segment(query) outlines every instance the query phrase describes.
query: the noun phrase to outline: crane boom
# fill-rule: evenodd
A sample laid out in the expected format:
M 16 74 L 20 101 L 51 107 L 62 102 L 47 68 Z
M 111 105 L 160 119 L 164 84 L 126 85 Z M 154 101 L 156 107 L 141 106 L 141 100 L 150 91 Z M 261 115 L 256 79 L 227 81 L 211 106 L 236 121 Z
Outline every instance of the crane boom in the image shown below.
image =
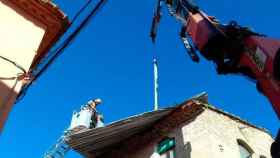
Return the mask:
M 201 55 L 210 61 L 213 61 L 216 66 L 218 74 L 240 73 L 257 81 L 257 88 L 270 100 L 277 115 L 280 119 L 280 40 L 271 39 L 260 34 L 253 32 L 249 28 L 240 26 L 237 22 L 233 21 L 226 25 L 221 24 L 214 17 L 210 17 L 187 0 L 160 0 L 167 5 L 171 14 L 181 21 L 183 25 L 181 31 L 180 36 L 188 52 L 194 61 L 198 62 L 195 47 L 199 51 Z M 155 40 L 156 31 L 155 26 L 158 26 L 159 20 L 153 20 L 151 35 L 152 39 Z M 154 19 L 158 19 L 161 7 L 158 7 Z
M 189 54 L 193 61 L 198 62 L 199 58 L 196 53 L 197 51 L 208 60 L 214 62 L 218 74 L 241 74 L 250 78 L 256 81 L 256 87 L 261 93 L 269 99 L 279 119 L 280 117 L 280 40 L 273 39 L 252 31 L 247 27 L 240 26 L 237 22 L 233 21 L 226 25 L 222 24 L 214 17 L 209 16 L 201 10 L 193 3 L 189 0 L 159 0 L 158 5 L 166 4 L 170 14 L 183 23 L 180 36 Z M 151 31 L 152 40 L 155 41 L 156 35 L 156 31 L 161 15 L 162 5 L 156 9 Z M 273 157 L 278 158 L 280 154 L 280 133 L 279 133 L 276 141 L 271 148 Z

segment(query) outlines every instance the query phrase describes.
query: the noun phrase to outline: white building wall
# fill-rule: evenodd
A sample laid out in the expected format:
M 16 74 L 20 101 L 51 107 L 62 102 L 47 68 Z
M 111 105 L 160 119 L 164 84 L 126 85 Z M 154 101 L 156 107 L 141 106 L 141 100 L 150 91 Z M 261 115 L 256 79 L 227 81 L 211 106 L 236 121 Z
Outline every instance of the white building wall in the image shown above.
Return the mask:
M 9 3 L 9 0 L 0 0 L 0 41 L 1 45 L 0 50 L 0 56 L 8 59 L 16 63 L 21 66 L 24 70 L 28 72 L 31 65 L 44 35 L 47 28 L 42 24 L 33 19 L 29 16 L 25 15 L 22 11 L 15 7 L 14 8 L 7 4 Z M 2 127 L 15 100 L 22 87 L 24 84 L 24 80 L 21 78 L 16 78 L 24 72 L 9 62 L 1 58 L 0 61 L 0 132 Z
M 176 158 L 239 158 L 240 156 L 237 140 L 240 139 L 246 142 L 251 148 L 254 151 L 253 158 L 260 158 L 260 154 L 267 158 L 271 158 L 270 153 L 270 146 L 273 141 L 272 137 L 267 133 L 263 131 L 238 122 L 233 120 L 227 116 L 218 113 L 211 110 L 206 110 L 196 118 L 191 123 L 187 123 L 178 128 L 168 135 L 170 137 L 174 137 L 176 141 Z M 155 142 L 150 145 L 145 147 L 140 150 L 134 151 L 133 154 L 128 155 L 125 153 L 121 153 L 123 154 L 122 158 L 150 158 L 159 142 Z
M 192 151 L 190 152 L 191 157 L 198 158 L 209 158 L 209 154 L 212 157 L 219 157 L 236 158 L 240 157 L 237 140 L 240 139 L 247 143 L 254 152 L 253 157 L 254 158 L 260 157 L 260 155 L 270 158 L 270 146 L 273 141 L 272 137 L 267 133 L 252 127 L 243 124 L 233 120 L 225 115 L 219 114 L 211 110 L 206 110 L 193 122 L 189 124 L 184 125 L 183 127 L 176 130 L 176 136 L 182 132 L 184 143 L 191 142 Z M 178 148 L 177 151 L 181 153 L 182 148 Z
M 1 33 L 0 40 L 1 45 L 0 50 L 0 55 L 13 61 L 24 68 L 27 72 L 30 67 L 37 52 L 39 46 L 45 33 L 45 29 L 43 25 L 36 22 L 30 20 L 33 18 L 29 17 L 27 19 L 27 15 L 22 15 L 23 13 L 16 8 L 12 8 L 4 3 L 0 1 L 0 35 Z M 4 78 L 14 77 L 23 72 L 10 63 L 0 58 L 0 77 Z M 5 84 L 10 88 L 14 87 L 15 80 L 2 79 L 1 82 Z M 19 92 L 21 86 L 17 86 L 14 91 Z M 3 92 L 4 94 L 8 92 Z

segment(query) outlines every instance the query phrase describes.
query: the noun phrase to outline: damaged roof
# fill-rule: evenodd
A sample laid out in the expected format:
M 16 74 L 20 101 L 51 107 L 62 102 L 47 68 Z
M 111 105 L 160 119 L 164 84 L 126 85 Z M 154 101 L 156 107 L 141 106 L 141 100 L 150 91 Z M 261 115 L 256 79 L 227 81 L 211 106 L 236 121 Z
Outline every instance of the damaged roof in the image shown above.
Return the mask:
M 202 112 L 206 109 L 209 109 L 226 116 L 236 121 L 249 126 L 265 132 L 269 134 L 267 130 L 256 126 L 231 114 L 218 109 L 208 104 L 208 95 L 205 93 L 202 94 L 194 97 L 175 107 L 149 112 L 143 114 L 130 117 L 126 119 L 115 122 L 110 124 L 105 127 L 92 129 L 86 129 L 81 131 L 77 133 L 74 133 L 67 138 L 67 144 L 71 146 L 75 150 L 84 156 L 89 157 L 93 154 L 96 156 L 100 156 L 110 150 L 121 142 L 133 136 L 142 132 L 148 131 L 155 130 L 155 128 L 164 128 L 168 125 L 170 129 L 169 123 L 171 123 L 166 120 L 174 119 L 177 126 L 181 122 L 191 121 Z M 172 115 L 177 111 L 184 111 L 177 114 L 186 116 L 173 117 L 177 115 Z M 157 130 L 156 132 L 162 132 Z

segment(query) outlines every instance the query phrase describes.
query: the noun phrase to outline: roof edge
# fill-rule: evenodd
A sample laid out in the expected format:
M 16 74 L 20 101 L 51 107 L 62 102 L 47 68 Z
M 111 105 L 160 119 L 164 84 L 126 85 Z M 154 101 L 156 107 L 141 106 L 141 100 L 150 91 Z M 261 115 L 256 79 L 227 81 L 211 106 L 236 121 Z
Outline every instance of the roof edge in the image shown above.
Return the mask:
M 223 115 L 230 118 L 231 119 L 238 122 L 246 125 L 256 129 L 262 131 L 266 133 L 273 138 L 274 138 L 273 136 L 269 131 L 269 130 L 263 127 L 255 125 L 249 121 L 241 118 L 240 117 L 226 111 L 220 109 L 212 105 L 204 103 L 200 103 L 204 106 L 205 109 L 209 109 L 213 111 Z
M 37 50 L 37 52 L 33 60 L 33 62 L 30 68 L 31 70 L 34 69 L 47 54 L 51 48 L 62 36 L 67 30 L 69 28 L 70 22 L 67 16 L 63 12 L 63 11 L 58 8 L 59 7 L 49 0 L 2 0 L 4 4 L 11 6 L 12 8 L 16 7 L 19 11 L 24 13 L 26 15 L 22 15 L 27 17 L 29 17 L 31 21 L 36 21 L 40 23 L 46 27 L 45 29 L 45 33 Z
M 249 121 L 246 120 L 229 112 L 223 110 L 216 107 L 215 106 L 208 103 L 208 93 L 206 92 L 202 92 L 202 93 L 195 96 L 190 99 L 195 101 L 200 102 L 201 106 L 202 104 L 204 108 L 209 109 L 216 112 L 224 115 L 232 119 L 241 123 L 249 126 L 262 131 L 267 133 L 268 134 L 273 138 L 273 136 L 266 128 L 259 126 L 255 125 Z M 186 103 L 188 101 L 187 99 Z

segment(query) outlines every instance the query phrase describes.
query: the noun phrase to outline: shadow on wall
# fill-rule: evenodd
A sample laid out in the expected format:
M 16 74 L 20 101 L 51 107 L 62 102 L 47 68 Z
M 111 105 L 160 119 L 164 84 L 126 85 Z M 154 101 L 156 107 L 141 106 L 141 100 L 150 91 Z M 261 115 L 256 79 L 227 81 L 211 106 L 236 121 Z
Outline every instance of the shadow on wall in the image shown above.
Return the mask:
M 18 94 L 18 93 L 14 91 L 14 87 L 11 88 L 9 87 L 0 80 L 0 134 L 2 130 L 7 119 L 8 115 L 12 108 L 15 100 Z M 15 86 L 17 84 L 16 80 L 15 82 Z
M 175 154 L 179 156 L 177 157 L 187 158 L 191 158 L 191 153 L 192 149 L 191 144 L 190 142 L 186 142 L 185 144 L 184 140 L 184 136 L 182 130 L 177 130 L 176 135 L 177 135 L 176 138 L 176 146 L 177 144 L 176 153 L 178 154 Z M 178 129 L 180 129 L 179 127 Z

